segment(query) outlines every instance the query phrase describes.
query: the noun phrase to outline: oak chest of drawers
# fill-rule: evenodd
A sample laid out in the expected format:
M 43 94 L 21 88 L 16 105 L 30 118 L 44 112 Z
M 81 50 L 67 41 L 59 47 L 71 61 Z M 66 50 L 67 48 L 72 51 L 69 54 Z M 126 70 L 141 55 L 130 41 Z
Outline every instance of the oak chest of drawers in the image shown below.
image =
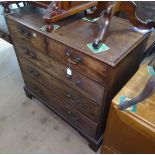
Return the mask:
M 81 19 L 81 15 L 74 16 L 66 19 L 58 23 L 61 27 L 55 31 L 50 33 L 41 30 L 43 23 L 41 18 L 43 15 L 44 10 L 28 6 L 23 8 L 14 10 L 12 14 L 8 15 L 6 13 L 6 18 L 10 33 L 21 69 L 25 84 L 24 88 L 27 96 L 30 98 L 35 97 L 50 108 L 73 127 L 84 137 L 88 140 L 90 147 L 97 150 L 100 145 L 103 138 L 102 134 L 105 127 L 111 99 L 116 93 L 128 80 L 136 71 L 141 61 L 149 35 L 145 35 L 131 30 L 130 24 L 125 20 L 114 17 L 112 21 L 109 33 L 105 43 L 111 49 L 107 51 L 95 54 L 87 47 L 87 44 L 93 42 L 94 38 L 97 34 L 98 30 L 98 24 L 85 21 Z M 69 66 L 72 71 L 71 75 L 67 74 L 67 69 Z
M 132 99 L 136 97 L 142 92 L 151 76 L 148 71 L 148 65 L 144 64 L 143 64 L 137 72 L 113 99 L 109 114 L 106 128 L 104 141 L 101 154 L 102 153 L 123 153 L 128 154 L 126 153 L 133 154 L 131 153 L 138 154 L 150 154 L 155 153 L 155 98 L 155 93 L 153 93 L 147 98 L 137 104 L 136 105 L 136 110 L 132 111 L 124 110 L 119 110 L 117 104 L 118 106 L 119 102 L 121 96 L 125 96 Z

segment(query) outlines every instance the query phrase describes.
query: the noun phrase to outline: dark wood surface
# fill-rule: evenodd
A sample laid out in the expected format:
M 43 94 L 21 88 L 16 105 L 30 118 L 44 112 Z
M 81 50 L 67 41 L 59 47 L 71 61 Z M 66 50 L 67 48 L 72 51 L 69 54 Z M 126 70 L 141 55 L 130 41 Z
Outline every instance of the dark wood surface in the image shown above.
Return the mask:
M 100 44 L 100 43 L 105 42 L 106 38 L 106 36 L 109 30 L 109 26 L 111 22 L 111 20 L 114 14 L 118 14 L 123 13 L 126 15 L 127 15 L 127 19 L 129 20 L 132 25 L 140 29 L 148 29 L 155 28 L 155 22 L 152 20 L 148 20 L 144 21 L 140 18 L 137 15 L 137 7 L 135 2 L 129 1 L 124 2 L 118 1 L 117 2 L 109 1 L 103 2 L 105 1 L 101 1 L 100 3 L 99 1 L 96 7 L 97 8 L 94 12 L 94 14 L 90 14 L 90 16 L 91 18 L 91 15 L 97 17 L 101 16 L 100 29 L 97 36 L 94 41 L 93 43 L 93 47 L 97 49 L 99 48 Z
M 104 52 L 96 54 L 93 54 L 92 52 L 87 46 L 88 43 L 92 43 L 95 36 L 98 31 L 98 24 L 96 23 L 92 24 L 88 22 L 86 22 L 82 20 L 81 19 L 68 25 L 63 27 L 54 33 L 53 34 L 54 37 L 57 41 L 57 38 L 62 42 L 67 45 L 74 48 L 79 49 L 79 51 L 83 52 L 83 53 L 95 58 L 96 59 L 106 63 L 110 65 L 114 66 L 120 62 L 128 53 L 128 52 L 140 43 L 144 36 L 142 34 L 135 32 L 131 31 L 131 27 L 127 21 L 117 18 L 114 17 L 111 23 L 110 29 L 106 40 L 105 43 L 110 49 L 108 52 Z M 75 38 L 76 36 L 76 40 L 75 40 L 71 38 Z M 78 27 L 75 30 L 74 27 Z M 126 45 L 124 46 L 121 45 Z
M 30 29 L 30 28 L 17 23 L 11 20 L 9 20 L 8 22 L 8 26 L 9 24 L 11 28 L 11 36 L 14 38 L 14 42 L 18 42 L 20 44 L 29 45 L 34 48 L 42 52 L 46 53 L 45 38 L 45 36 L 39 33 L 34 30 Z
M 77 2 L 67 1 L 63 2 L 65 1 L 54 2 L 54 1 L 52 2 L 48 5 L 46 13 L 45 13 L 43 18 L 45 23 L 50 24 L 54 23 L 55 22 L 59 21 L 63 19 L 65 19 L 65 18 L 78 13 L 85 12 L 83 11 L 92 7 L 96 6 L 97 2 L 93 1 L 87 1 L 83 2 L 81 1 Z
M 19 45 L 18 43 L 18 46 L 15 42 L 15 48 L 18 55 L 24 58 L 30 62 L 34 64 L 38 67 L 44 70 L 48 73 L 49 73 L 53 76 L 57 77 L 57 78 L 78 90 L 83 91 L 84 89 L 84 94 L 94 101 L 100 104 L 102 104 L 103 95 L 104 91 L 104 87 L 93 81 L 81 74 L 75 71 L 74 73 L 73 71 L 73 75 L 71 78 L 67 76 L 66 71 L 66 70 L 68 66 L 66 66 L 61 63 L 60 63 L 54 59 L 51 60 L 50 58 L 45 55 L 42 54 L 42 53 L 32 49 L 32 48 Z M 26 52 L 25 54 L 25 49 L 29 51 L 28 54 Z M 78 86 L 77 82 L 79 81 L 81 82 Z M 104 85 L 106 84 L 104 83 L 103 83 Z M 98 91 L 95 90 L 97 89 Z
M 58 42 L 57 42 L 52 39 L 48 39 L 47 41 L 49 46 L 48 47 L 48 54 L 50 57 L 52 62 L 52 59 L 55 59 L 63 63 L 67 66 L 69 63 L 70 61 L 70 65 L 74 72 L 74 70 L 75 70 L 99 83 L 102 84 L 106 75 L 107 69 L 107 65 L 89 57 L 88 56 L 83 54 L 72 48 L 69 47 L 71 46 L 67 46 Z
M 79 128 L 80 128 L 86 132 L 89 136 L 94 137 L 95 137 L 96 131 L 96 124 L 92 121 L 86 117 L 81 113 L 67 103 L 65 102 L 60 98 L 55 95 L 50 91 L 44 87 L 34 80 L 23 73 L 24 77 L 23 75 L 25 81 L 27 85 L 27 88 L 31 90 L 35 95 L 39 97 L 50 106 L 54 107 L 55 109 L 56 110 L 68 120 L 73 124 Z
M 77 19 L 82 17 L 78 16 L 74 16 L 77 18 L 68 18 L 64 21 L 63 19 L 61 22 L 55 23 L 61 25 L 62 27 L 56 31 L 52 33 L 48 33 L 44 31 L 41 31 L 41 27 L 44 25 L 41 19 L 41 17 L 43 14 L 45 10 L 43 9 L 36 8 L 30 9 L 32 8 L 27 6 L 21 9 L 16 10 L 15 9 L 13 15 L 9 16 L 8 17 L 20 22 L 20 23 L 24 23 L 28 26 L 33 28 L 41 33 L 46 34 L 51 38 L 71 47 L 75 49 L 77 49 L 81 52 L 103 62 L 107 63 L 110 65 L 114 66 L 120 62 L 128 53 L 128 51 L 132 50 L 135 47 L 144 39 L 144 35 L 138 32 L 131 31 L 132 25 L 130 25 L 128 21 L 118 18 L 114 17 L 110 26 L 110 31 L 106 40 L 105 44 L 111 48 L 108 52 L 104 52 L 96 54 L 93 54 L 89 48 L 87 48 L 87 44 L 93 42 L 94 37 L 97 35 L 98 29 L 99 28 L 97 23 L 94 23 L 86 22 L 80 19 L 79 20 Z M 75 40 L 71 38 L 75 38 L 76 36 L 76 40 Z M 77 21 L 73 22 L 71 22 L 75 20 Z M 32 14 L 33 12 L 33 16 L 32 18 Z M 118 42 L 119 40 L 119 44 L 117 44 Z M 73 28 L 76 27 L 76 29 Z M 121 46 L 124 45 L 126 46 Z
M 112 104 L 110 112 L 108 117 L 108 121 L 105 133 L 105 138 L 102 149 L 102 153 L 139 153 L 143 154 L 154 153 L 155 151 L 155 114 L 154 110 L 155 104 L 155 95 L 154 93 L 149 97 L 141 102 L 137 104 L 137 109 L 135 113 L 130 111 L 125 111 L 119 110 L 117 106 L 119 103 L 119 97 L 124 95 L 130 98 L 132 98 L 136 96 L 142 91 L 150 77 L 147 70 L 147 65 L 144 64 L 138 71 L 123 88 L 114 98 L 112 101 Z
M 116 94 L 121 87 L 125 84 L 138 68 L 143 56 L 149 35 L 144 35 L 140 33 L 130 30 L 130 25 L 126 20 L 122 20 L 119 18 L 113 18 L 113 21 L 111 25 L 111 31 L 108 36 L 106 44 L 111 48 L 108 52 L 102 52 L 99 54 L 94 54 L 88 49 L 86 44 L 92 40 L 97 28 L 97 23 L 90 23 L 82 20 L 82 15 L 73 16 L 60 22 L 61 28 L 51 33 L 48 33 L 40 29 L 43 25 L 41 18 L 44 11 L 43 9 L 25 7 L 22 9 L 17 9 L 10 15 L 6 14 L 6 18 L 9 28 L 10 33 L 15 49 L 16 53 L 22 72 L 25 83 L 25 89 L 26 95 L 30 98 L 35 97 L 48 106 L 55 112 L 70 124 L 83 136 L 88 140 L 90 147 L 96 151 L 99 147 L 101 143 L 112 97 Z M 69 60 L 71 64 L 72 74 L 71 76 L 66 76 L 66 69 L 68 68 Z M 66 54 L 67 50 L 71 51 L 71 55 Z M 80 80 L 80 85 L 78 80 Z
M 31 64 L 29 64 L 29 62 L 22 58 L 19 58 L 22 70 L 32 78 L 39 82 L 58 96 L 62 98 L 64 100 L 69 103 L 80 111 L 81 111 L 88 117 L 96 122 L 98 122 L 100 111 L 100 106 L 96 103 L 95 103 L 88 98 L 86 98 L 86 95 L 76 90 L 72 87 L 70 87 L 64 83 L 65 84 L 61 84 L 58 79 L 52 76 L 51 76 L 40 69 Z

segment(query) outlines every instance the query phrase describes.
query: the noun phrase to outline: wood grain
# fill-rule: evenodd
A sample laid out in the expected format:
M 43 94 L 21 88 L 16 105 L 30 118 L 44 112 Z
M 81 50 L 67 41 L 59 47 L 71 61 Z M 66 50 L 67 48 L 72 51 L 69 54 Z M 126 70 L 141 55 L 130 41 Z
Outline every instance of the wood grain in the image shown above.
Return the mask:
M 12 20 L 8 20 L 8 24 L 10 25 L 11 37 L 14 42 L 18 42 L 20 44 L 28 45 L 36 49 L 41 52 L 46 53 L 45 38 L 43 35 L 23 25 L 17 23 Z
M 53 94 L 53 93 L 41 85 L 31 78 L 25 74 L 23 74 L 24 76 L 23 75 L 26 85 L 26 87 L 32 91 L 33 93 L 34 91 L 35 96 L 42 99 L 49 106 L 54 107 L 55 110 L 59 112 L 62 116 L 63 117 L 73 124 L 75 126 L 86 132 L 89 136 L 94 137 L 95 137 L 96 128 L 96 124 L 90 120 L 81 113 L 74 108 L 72 107 L 67 103 L 63 101 L 62 100 L 62 99 Z
M 52 76 L 51 76 L 37 67 L 31 64 L 27 61 L 22 58 L 18 59 L 20 60 L 21 67 L 23 72 L 25 73 L 35 80 L 39 82 L 47 88 L 49 89 L 55 94 L 60 97 L 67 102 L 83 113 L 85 115 L 96 122 L 98 122 L 100 111 L 100 106 L 87 98 L 84 94 L 65 84 L 66 83 L 61 83 L 58 79 Z M 69 95 L 70 92 L 70 97 Z
M 69 79 L 66 73 L 66 68 L 67 70 L 68 66 L 66 66 L 53 59 L 52 60 L 48 57 L 37 51 L 27 46 L 27 47 L 16 44 L 13 44 L 16 46 L 14 46 L 19 56 L 24 58 L 29 61 L 29 62 L 34 64 L 38 67 L 55 77 L 61 81 L 65 82 L 66 83 L 71 87 L 73 87 L 77 90 L 79 91 L 83 91 L 86 96 L 95 102 L 99 104 L 102 104 L 103 95 L 104 91 L 104 87 L 100 85 L 80 74 L 75 71 L 73 71 L 71 79 L 70 77 Z M 25 49 L 28 49 L 29 53 L 27 54 L 25 54 Z M 75 83 L 78 81 L 82 82 L 78 85 Z M 34 55 L 34 57 L 33 58 L 28 55 Z M 97 90 L 99 91 L 96 91 Z
M 103 146 L 103 152 L 106 153 L 107 151 L 104 147 L 109 147 L 113 152 L 128 153 L 154 153 L 155 151 L 155 119 L 155 114 L 154 110 L 155 104 L 155 94 L 154 94 L 142 102 L 137 104 L 137 109 L 135 113 L 128 111 L 124 111 L 118 110 L 117 105 L 119 102 L 119 97 L 124 95 L 130 98 L 131 98 L 139 94 L 144 87 L 147 81 L 150 77 L 150 76 L 147 71 L 147 65 L 143 65 L 137 72 L 123 88 L 116 96 L 113 100 L 111 108 L 105 133 L 105 140 Z
M 143 57 L 149 34 L 145 35 L 131 30 L 131 25 L 125 20 L 118 18 L 113 18 L 110 28 L 110 32 L 106 40 L 106 44 L 111 48 L 108 51 L 95 54 L 87 47 L 87 43 L 91 43 L 98 30 L 98 23 L 90 23 L 82 20 L 82 15 L 73 16 L 55 24 L 62 26 L 51 34 L 41 30 L 43 23 L 41 19 L 44 13 L 44 9 L 33 8 L 29 6 L 26 7 L 17 9 L 10 15 L 6 15 L 7 21 L 11 35 L 17 56 L 26 85 L 25 88 L 26 95 L 30 98 L 35 97 L 50 107 L 55 112 L 65 120 L 79 132 L 83 137 L 87 139 L 91 148 L 96 152 L 99 147 L 103 138 L 103 132 L 105 128 L 112 97 L 114 96 L 136 71 Z M 19 34 L 16 24 L 24 28 L 24 34 L 29 37 L 29 31 L 32 35 L 34 31 L 37 35 L 36 38 L 23 39 L 23 35 Z M 71 63 L 72 75 L 70 76 L 66 76 L 66 70 L 69 66 L 69 62 Z M 77 102 L 79 96 L 83 104 L 75 105 L 71 102 L 76 99 Z M 71 56 L 66 53 L 68 49 L 71 50 Z M 80 123 L 77 122 L 79 116 Z M 38 73 L 41 75 L 39 78 Z M 68 114 L 65 113 L 69 110 Z M 81 83 L 79 85 L 79 79 Z
M 60 62 L 64 63 L 65 65 L 69 67 L 69 63 L 70 61 L 70 66 L 73 71 L 77 71 L 91 79 L 100 84 L 104 84 L 104 77 L 106 77 L 107 68 L 108 68 L 106 64 L 100 62 L 79 52 L 78 51 L 71 48 L 53 40 L 52 38 L 51 40 L 47 40 L 49 46 L 48 47 L 48 51 L 49 51 L 48 55 L 49 55 L 51 59 L 56 59 Z
M 148 36 L 146 34 L 145 36 L 141 33 L 139 33 L 131 30 L 132 26 L 128 21 L 117 17 L 113 17 L 111 23 L 110 28 L 105 44 L 111 48 L 108 52 L 102 52 L 97 54 L 93 54 L 93 53 L 88 47 L 87 49 L 87 44 L 93 42 L 94 38 L 97 34 L 99 28 L 98 25 L 99 20 L 95 23 L 86 22 L 78 18 L 83 18 L 80 16 L 74 16 L 71 18 L 69 18 L 60 22 L 55 23 L 63 27 L 52 33 L 48 33 L 39 29 L 43 26 L 42 19 L 41 19 L 44 13 L 44 9 L 34 8 L 32 10 L 32 7 L 28 6 L 21 9 L 21 8 L 14 10 L 14 14 L 10 15 L 7 15 L 7 18 L 9 18 L 18 22 L 18 23 L 22 23 L 38 32 L 48 36 L 48 37 L 53 39 L 66 45 L 87 55 L 105 63 L 112 66 L 116 66 L 129 52 L 133 49 L 143 40 Z M 74 39 L 72 38 L 76 38 L 76 40 Z M 20 11 L 20 16 L 19 14 Z M 124 45 L 126 46 L 121 46 Z

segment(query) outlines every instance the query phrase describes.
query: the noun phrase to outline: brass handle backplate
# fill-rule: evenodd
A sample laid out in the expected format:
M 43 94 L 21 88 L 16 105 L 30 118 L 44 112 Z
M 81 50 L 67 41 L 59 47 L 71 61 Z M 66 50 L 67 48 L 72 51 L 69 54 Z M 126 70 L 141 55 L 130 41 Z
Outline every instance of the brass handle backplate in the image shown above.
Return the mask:
M 33 69 L 31 69 L 30 72 L 33 76 L 37 77 L 41 74 L 39 72 Z
M 76 122 L 80 119 L 79 118 L 76 114 L 74 114 L 70 111 L 67 112 L 67 113 L 70 118 L 70 120 L 74 122 L 74 123 L 78 123 Z

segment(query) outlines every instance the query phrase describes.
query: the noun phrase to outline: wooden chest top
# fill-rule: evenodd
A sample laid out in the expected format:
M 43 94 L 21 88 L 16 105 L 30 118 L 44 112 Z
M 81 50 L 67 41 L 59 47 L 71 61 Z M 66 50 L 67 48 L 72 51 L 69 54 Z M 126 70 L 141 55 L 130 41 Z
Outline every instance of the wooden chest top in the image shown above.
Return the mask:
M 119 100 L 120 96 L 127 96 L 129 98 L 133 98 L 140 94 L 144 88 L 146 84 L 150 77 L 150 76 L 147 70 L 147 66 L 145 63 L 130 80 L 116 96 L 113 100 L 114 105 L 115 104 L 119 104 Z M 145 122 L 145 123 L 151 125 L 154 129 L 155 127 L 155 93 L 153 93 L 150 97 L 146 99 L 142 102 L 137 104 L 137 109 L 135 113 L 131 112 L 128 112 L 129 114 L 134 116 L 134 117 L 139 119 Z
M 45 10 L 38 8 L 33 8 L 29 6 L 26 7 L 17 9 L 13 11 L 11 15 L 5 15 L 20 23 L 27 25 L 27 26 L 36 30 L 43 34 L 75 49 L 98 60 L 103 62 L 112 66 L 115 66 L 128 54 L 143 40 L 144 40 L 147 35 L 138 32 L 134 32 L 131 28 L 132 27 L 129 23 L 128 21 L 120 19 L 121 18 L 115 17 L 113 18 L 107 38 L 105 42 L 105 43 L 110 49 L 107 51 L 96 54 L 93 53 L 87 46 L 87 44 L 93 42 L 99 30 L 99 26 L 98 21 L 96 23 L 92 23 L 82 20 L 83 15 L 76 15 L 65 19 L 60 22 L 56 23 L 57 24 L 61 26 L 59 29 L 51 33 L 47 33 L 47 32 L 41 30 L 41 27 L 44 25 L 42 19 Z

